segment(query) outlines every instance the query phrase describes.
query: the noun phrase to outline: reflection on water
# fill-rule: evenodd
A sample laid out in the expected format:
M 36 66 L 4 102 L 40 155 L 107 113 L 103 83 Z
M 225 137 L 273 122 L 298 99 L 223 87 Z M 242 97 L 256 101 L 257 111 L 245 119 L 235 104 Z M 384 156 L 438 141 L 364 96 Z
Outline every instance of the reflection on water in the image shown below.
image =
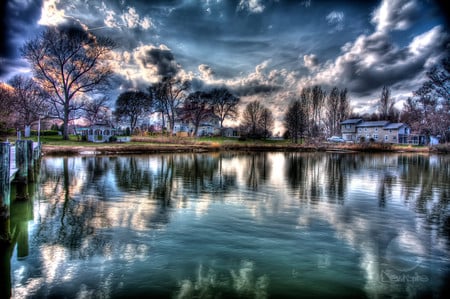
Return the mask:
M 3 271 L 10 275 L 12 297 L 17 298 L 38 297 L 95 298 L 126 298 L 147 296 L 175 298 L 208 298 L 328 297 L 377 297 L 386 295 L 414 297 L 443 296 L 450 269 L 450 208 L 450 157 L 402 154 L 378 154 L 374 155 L 307 153 L 215 153 L 211 154 L 190 154 L 144 155 L 112 157 L 49 157 L 42 160 L 39 186 L 26 210 L 29 216 L 24 220 L 11 217 L 12 227 L 19 227 L 25 232 L 15 248 L 10 261 Z M 23 210 L 13 202 L 11 212 Z

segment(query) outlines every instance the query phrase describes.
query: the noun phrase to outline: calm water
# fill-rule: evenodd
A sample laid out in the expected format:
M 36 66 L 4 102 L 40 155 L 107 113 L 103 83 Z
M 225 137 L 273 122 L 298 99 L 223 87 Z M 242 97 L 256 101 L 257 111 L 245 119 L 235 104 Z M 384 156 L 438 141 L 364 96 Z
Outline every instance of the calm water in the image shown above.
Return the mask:
M 231 298 L 366 297 L 443 297 L 450 281 L 450 157 L 402 154 L 260 153 L 252 154 L 176 154 L 109 157 L 48 157 L 43 159 L 38 184 L 29 186 L 31 202 L 13 202 L 11 209 L 11 228 L 17 236 L 10 258 L 4 257 L 2 282 L 15 298 Z

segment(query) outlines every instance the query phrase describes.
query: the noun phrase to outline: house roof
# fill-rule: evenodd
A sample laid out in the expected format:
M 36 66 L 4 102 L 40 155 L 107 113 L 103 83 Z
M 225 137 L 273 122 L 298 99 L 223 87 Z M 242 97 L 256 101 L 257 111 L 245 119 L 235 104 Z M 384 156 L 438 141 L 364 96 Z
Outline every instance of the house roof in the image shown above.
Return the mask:
M 349 119 L 345 120 L 340 123 L 341 125 L 350 124 L 356 124 L 363 121 L 361 118 L 356 118 L 358 119 Z
M 365 121 L 356 125 L 358 126 L 356 127 L 383 127 L 390 123 L 388 122 L 390 121 Z
M 391 123 L 387 124 L 384 128 L 385 129 L 398 129 L 402 127 L 402 126 L 406 126 L 406 127 L 408 126 L 404 123 Z

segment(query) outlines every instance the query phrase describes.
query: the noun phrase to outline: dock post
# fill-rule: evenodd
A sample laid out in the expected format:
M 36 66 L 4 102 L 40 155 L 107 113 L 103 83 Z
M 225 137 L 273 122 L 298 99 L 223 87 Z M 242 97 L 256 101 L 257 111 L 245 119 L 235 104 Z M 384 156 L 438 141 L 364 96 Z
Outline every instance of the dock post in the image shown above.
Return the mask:
M 33 142 L 32 140 L 28 140 L 26 141 L 27 155 L 27 173 L 28 181 L 30 182 L 34 182 L 34 155 Z
M 11 237 L 10 234 L 10 216 L 9 212 L 10 202 L 10 146 L 9 142 L 2 142 L 0 145 L 0 153 L 1 157 L 0 168 L 0 242 L 10 242 Z
M 17 194 L 15 199 L 24 200 L 28 199 L 28 189 L 27 185 L 28 175 L 28 162 L 29 164 L 28 157 L 29 157 L 28 150 L 27 140 L 16 140 L 16 167 L 19 169 L 15 177 L 14 182 L 16 185 Z

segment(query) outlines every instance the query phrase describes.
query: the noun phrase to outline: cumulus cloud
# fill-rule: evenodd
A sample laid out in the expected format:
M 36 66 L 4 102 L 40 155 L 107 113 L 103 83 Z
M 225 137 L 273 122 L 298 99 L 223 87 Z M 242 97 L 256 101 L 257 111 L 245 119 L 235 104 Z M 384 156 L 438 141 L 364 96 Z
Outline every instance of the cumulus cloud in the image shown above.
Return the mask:
M 208 80 L 209 80 L 213 79 L 214 73 L 214 72 L 211 67 L 205 64 L 202 64 L 198 66 L 198 69 L 200 73 L 201 78 Z
M 418 10 L 418 3 L 414 0 L 384 0 L 378 8 L 374 12 L 371 19 L 372 23 L 376 25 L 377 31 L 381 32 L 385 32 L 393 30 L 404 30 L 410 27 L 412 23 L 417 16 Z
M 370 35 L 361 35 L 352 43 L 346 44 L 343 48 L 343 53 L 333 61 L 327 63 L 318 70 L 315 75 L 302 81 L 303 85 L 308 84 L 322 84 L 328 86 L 336 85 L 346 87 L 356 96 L 355 102 L 370 95 L 376 94 L 384 86 L 396 86 L 396 91 L 407 90 L 411 91 L 416 88 L 411 81 L 417 83 L 417 78 L 422 76 L 429 60 L 435 60 L 443 51 L 448 41 L 448 37 L 440 26 L 436 26 L 428 31 L 415 37 L 407 46 L 402 48 L 392 43 L 386 33 L 376 32 Z
M 63 9 L 59 9 L 58 6 L 60 2 L 59 0 L 44 0 L 41 11 L 41 17 L 39 21 L 38 20 L 38 24 L 42 25 L 51 26 L 56 26 L 61 24 L 65 22 L 65 17 L 66 19 L 65 13 Z
M 159 77 L 174 76 L 178 73 L 181 67 L 176 61 L 172 52 L 167 46 L 163 45 L 156 47 L 152 45 L 148 46 L 143 46 L 138 48 L 135 52 L 135 58 L 136 60 L 142 68 L 151 70 L 152 74 Z
M 309 55 L 304 55 L 303 58 L 304 63 L 305 67 L 306 67 L 311 70 L 315 69 L 318 65 L 318 60 L 316 56 L 317 55 L 311 54 Z

